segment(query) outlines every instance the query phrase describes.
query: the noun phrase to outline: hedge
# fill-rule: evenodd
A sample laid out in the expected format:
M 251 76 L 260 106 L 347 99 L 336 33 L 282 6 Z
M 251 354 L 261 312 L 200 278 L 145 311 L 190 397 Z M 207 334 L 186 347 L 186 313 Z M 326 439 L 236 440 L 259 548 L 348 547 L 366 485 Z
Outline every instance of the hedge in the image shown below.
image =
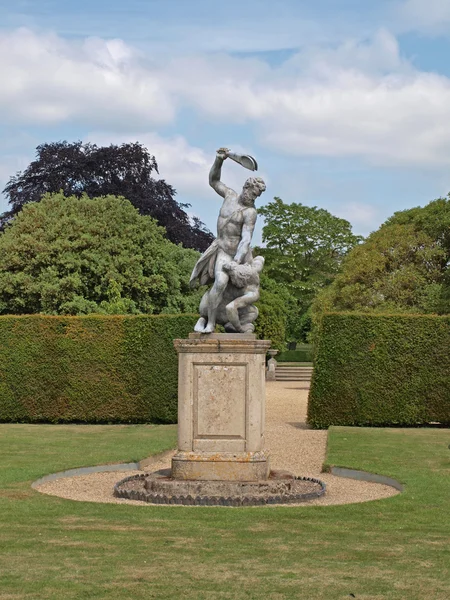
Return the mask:
M 324 316 L 323 325 L 318 346 L 308 405 L 308 423 L 315 428 L 323 428 L 333 425 L 349 425 L 374 426 L 397 425 L 409 426 L 432 423 L 450 424 L 450 316 L 420 315 L 373 315 L 349 313 L 332 313 Z
M 38 422 L 126 423 L 176 423 L 177 413 L 177 356 L 172 339 L 187 337 L 197 319 L 196 315 L 117 316 L 92 315 L 80 317 L 31 315 L 27 316 L 0 316 L 0 422 Z
M 312 347 L 304 347 L 294 350 L 288 350 L 282 353 L 275 357 L 278 362 L 313 362 L 313 352 Z

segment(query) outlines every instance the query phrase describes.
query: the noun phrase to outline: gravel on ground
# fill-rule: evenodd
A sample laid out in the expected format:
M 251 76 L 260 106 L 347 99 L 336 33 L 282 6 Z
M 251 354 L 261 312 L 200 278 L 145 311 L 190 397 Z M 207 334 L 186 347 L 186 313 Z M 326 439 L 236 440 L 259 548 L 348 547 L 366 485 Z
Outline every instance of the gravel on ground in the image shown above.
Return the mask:
M 386 498 L 400 493 L 395 489 L 386 485 L 338 477 L 321 471 L 325 458 L 327 439 L 327 430 L 309 430 L 306 421 L 307 402 L 309 387 L 306 382 L 266 382 L 266 449 L 270 452 L 270 468 L 290 471 L 297 476 L 312 477 L 320 479 L 325 482 L 327 489 L 325 496 L 296 506 L 348 504 Z M 122 504 L 132 504 L 136 506 L 150 506 L 146 503 L 113 497 L 113 487 L 117 482 L 126 477 L 143 471 L 105 472 L 61 478 L 43 483 L 35 487 L 39 492 L 72 500 Z M 147 473 L 170 467 L 173 452 L 166 452 L 142 462 Z

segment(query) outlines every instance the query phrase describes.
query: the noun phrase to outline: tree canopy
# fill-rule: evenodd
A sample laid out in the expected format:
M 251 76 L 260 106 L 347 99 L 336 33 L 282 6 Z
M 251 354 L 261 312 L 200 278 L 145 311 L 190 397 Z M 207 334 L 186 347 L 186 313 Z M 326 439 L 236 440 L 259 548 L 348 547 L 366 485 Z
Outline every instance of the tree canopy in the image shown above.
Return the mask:
M 191 292 L 188 286 L 189 275 L 198 256 L 198 252 L 175 245 L 165 238 L 164 231 L 152 217 L 140 215 L 127 199 L 111 196 L 90 198 L 86 195 L 66 197 L 62 194 L 46 194 L 40 202 L 28 203 L 0 236 L 0 314 L 17 314 L 44 313 L 48 314 L 127 313 L 196 312 L 200 294 Z
M 286 204 L 278 197 L 257 211 L 266 219 L 261 236 L 267 247 L 258 249 L 266 258 L 265 273 L 281 286 L 285 287 L 288 293 L 296 299 L 295 307 L 289 302 L 288 336 L 298 339 L 302 337 L 307 325 L 308 317 L 307 313 L 313 299 L 320 290 L 331 283 L 339 270 L 343 259 L 350 249 L 360 242 L 362 238 L 353 234 L 349 222 L 334 216 L 326 210 L 307 206 L 298 203 Z
M 259 310 L 259 314 L 255 324 L 255 332 L 260 339 L 270 339 L 272 343 L 272 347 L 281 350 L 285 349 L 285 343 L 287 335 L 287 328 L 289 325 L 289 314 L 294 311 L 296 306 L 296 301 L 285 287 L 281 286 L 267 275 L 263 271 L 261 275 L 261 296 L 257 304 Z
M 343 263 L 342 270 L 330 287 L 318 295 L 313 307 L 316 320 L 320 320 L 320 316 L 326 310 L 345 310 L 385 312 L 435 313 L 441 314 L 450 313 L 450 198 L 440 198 L 423 207 L 414 208 L 396 213 L 389 219 L 361 245 L 353 249 Z
M 88 143 L 63 141 L 43 144 L 37 147 L 35 160 L 23 171 L 11 177 L 3 191 L 7 197 L 11 208 L 0 216 L 1 229 L 29 202 L 39 202 L 46 193 L 57 193 L 61 191 L 64 195 L 80 197 L 84 194 L 91 198 L 110 195 L 126 197 L 142 215 L 149 215 L 156 219 L 160 225 L 165 227 L 168 239 L 175 243 L 182 243 L 184 247 L 204 251 L 213 240 L 213 236 L 199 219 L 191 221 L 185 210 L 189 205 L 178 203 L 174 197 L 176 192 L 173 187 L 161 179 L 155 179 L 154 174 L 159 172 L 156 160 L 143 145 L 137 142 L 103 147 Z

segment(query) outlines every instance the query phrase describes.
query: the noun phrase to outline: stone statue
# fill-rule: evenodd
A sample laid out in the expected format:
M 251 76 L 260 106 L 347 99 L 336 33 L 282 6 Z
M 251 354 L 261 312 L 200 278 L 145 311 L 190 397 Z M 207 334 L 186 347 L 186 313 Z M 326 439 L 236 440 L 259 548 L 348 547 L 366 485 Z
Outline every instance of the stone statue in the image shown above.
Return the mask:
M 249 264 L 239 264 L 234 261 L 224 265 L 223 269 L 228 274 L 230 279 L 219 303 L 216 314 L 216 322 L 224 325 L 226 331 L 230 333 L 251 333 L 255 330 L 253 323 L 258 315 L 258 310 L 254 303 L 258 301 L 260 296 L 259 289 L 259 276 L 264 264 L 263 256 L 257 256 Z M 210 290 L 204 294 L 200 304 L 200 318 L 197 324 L 198 330 L 203 330 L 207 324 Z
M 253 304 L 259 297 L 259 275 L 264 262 L 262 256 L 253 259 L 250 246 L 257 215 L 254 202 L 266 188 L 264 181 L 258 177 L 251 177 L 246 181 L 240 194 L 225 185 L 220 179 L 223 162 L 229 156 L 236 161 L 236 155 L 231 155 L 227 149 L 222 148 L 217 151 L 216 158 L 209 175 L 209 184 L 224 200 L 219 214 L 217 226 L 217 238 L 198 260 L 192 273 L 190 282 L 191 286 L 212 284 L 211 288 L 204 294 L 200 306 L 200 317 L 194 329 L 198 333 L 214 333 L 216 323 L 224 324 L 228 331 L 244 333 L 254 329 L 253 323 L 258 313 Z M 252 158 L 247 168 L 256 168 L 256 162 Z M 245 165 L 246 161 L 238 161 Z

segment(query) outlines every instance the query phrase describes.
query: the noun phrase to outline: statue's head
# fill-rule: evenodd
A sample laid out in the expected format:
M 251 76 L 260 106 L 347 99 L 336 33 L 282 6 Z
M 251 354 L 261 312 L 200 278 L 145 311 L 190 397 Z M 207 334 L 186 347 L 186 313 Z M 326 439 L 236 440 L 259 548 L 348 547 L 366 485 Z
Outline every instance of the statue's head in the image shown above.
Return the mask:
M 253 205 L 256 198 L 260 196 L 266 189 L 266 185 L 262 178 L 258 177 L 249 177 L 244 184 L 242 191 L 240 195 L 242 203 L 245 204 Z

